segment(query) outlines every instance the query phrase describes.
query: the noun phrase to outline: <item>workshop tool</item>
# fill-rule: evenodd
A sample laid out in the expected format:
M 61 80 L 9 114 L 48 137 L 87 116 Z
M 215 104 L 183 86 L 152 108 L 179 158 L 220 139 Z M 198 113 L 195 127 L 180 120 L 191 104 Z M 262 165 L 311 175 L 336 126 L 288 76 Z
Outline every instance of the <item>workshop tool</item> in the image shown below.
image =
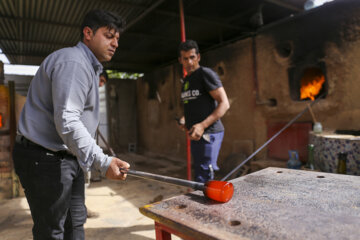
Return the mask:
M 193 181 L 176 178 L 161 175 L 134 170 L 121 168 L 120 171 L 129 175 L 146 179 L 149 179 L 167 183 L 191 188 L 195 190 L 199 190 L 203 191 L 204 195 L 209 198 L 216 201 L 221 202 L 227 202 L 232 199 L 234 189 L 233 184 L 229 182 L 212 180 L 205 183 L 206 184 Z
M 129 175 L 146 179 L 156 180 L 162 182 L 168 183 L 170 184 L 183 186 L 191 188 L 195 190 L 199 190 L 203 191 L 204 195 L 209 198 L 216 201 L 221 202 L 227 202 L 232 199 L 234 189 L 232 183 L 224 181 L 209 181 L 205 183 L 201 183 L 188 180 L 181 179 L 160 175 L 138 171 L 136 170 L 120 168 L 120 171 Z M 113 150 L 107 142 L 101 133 L 98 128 L 97 132 L 113 156 L 117 156 Z
M 224 181 L 227 179 L 245 164 L 250 160 L 259 152 L 271 142 L 286 129 L 292 124 L 299 118 L 308 110 L 309 110 L 311 106 L 317 103 L 325 94 L 321 94 L 316 100 L 311 102 L 311 104 L 307 105 L 305 109 L 296 116 L 290 121 L 280 130 L 275 134 L 267 141 L 254 152 L 247 158 L 229 173 L 224 177 L 220 180 L 222 181 Z

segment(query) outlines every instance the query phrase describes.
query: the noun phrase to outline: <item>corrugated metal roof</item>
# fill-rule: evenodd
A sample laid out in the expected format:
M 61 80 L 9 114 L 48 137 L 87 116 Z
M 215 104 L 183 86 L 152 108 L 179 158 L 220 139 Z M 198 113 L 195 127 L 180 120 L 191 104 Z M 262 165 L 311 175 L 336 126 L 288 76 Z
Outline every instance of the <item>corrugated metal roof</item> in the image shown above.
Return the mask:
M 105 66 L 109 68 L 137 72 L 144 72 L 177 59 L 177 49 L 180 39 L 179 0 L 2 0 L 0 4 L 0 47 L 13 64 L 39 64 L 50 53 L 60 48 L 75 45 L 79 40 L 80 32 L 79 28 L 84 15 L 90 10 L 99 8 L 114 11 L 126 19 L 128 26 L 120 38 L 118 51 L 111 62 Z M 305 0 L 228 0 L 224 1 L 218 0 L 184 0 L 185 20 L 187 37 L 198 41 L 200 49 L 204 50 L 255 31 L 259 26 L 251 22 L 255 14 L 261 9 L 265 25 L 284 18 L 302 11 Z

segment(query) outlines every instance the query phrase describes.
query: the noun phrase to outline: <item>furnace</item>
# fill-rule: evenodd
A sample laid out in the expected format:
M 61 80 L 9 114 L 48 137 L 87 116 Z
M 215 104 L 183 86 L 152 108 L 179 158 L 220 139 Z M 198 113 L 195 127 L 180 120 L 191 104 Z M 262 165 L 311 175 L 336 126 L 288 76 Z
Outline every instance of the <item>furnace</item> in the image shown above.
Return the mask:
M 328 83 L 326 73 L 326 67 L 325 62 L 319 62 L 315 64 L 300 64 L 294 67 L 289 68 L 288 71 L 290 94 L 292 100 L 297 101 L 302 101 L 313 100 L 322 95 L 324 99 L 327 95 L 328 87 Z

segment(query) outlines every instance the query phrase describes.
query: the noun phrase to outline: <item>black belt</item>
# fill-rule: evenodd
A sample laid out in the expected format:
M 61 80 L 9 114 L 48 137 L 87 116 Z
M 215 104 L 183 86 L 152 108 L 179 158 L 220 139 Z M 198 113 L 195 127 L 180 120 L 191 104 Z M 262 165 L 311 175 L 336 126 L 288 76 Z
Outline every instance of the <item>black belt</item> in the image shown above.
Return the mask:
M 53 154 L 56 155 L 63 157 L 67 156 L 70 157 L 75 157 L 74 155 L 65 150 L 56 151 L 52 151 L 43 147 L 40 145 L 33 142 L 29 140 L 23 136 L 21 135 L 17 135 L 15 139 L 15 142 L 19 144 L 21 144 L 26 147 L 30 147 L 39 149 L 40 150 L 48 152 Z

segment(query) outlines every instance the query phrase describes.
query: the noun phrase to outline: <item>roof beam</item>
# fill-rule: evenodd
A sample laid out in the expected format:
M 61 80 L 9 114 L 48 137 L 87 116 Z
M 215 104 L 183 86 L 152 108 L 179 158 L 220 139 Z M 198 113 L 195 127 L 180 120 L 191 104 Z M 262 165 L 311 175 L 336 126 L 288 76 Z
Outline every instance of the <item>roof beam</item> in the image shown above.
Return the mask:
M 148 6 L 136 4 L 128 2 L 125 3 L 121 1 L 117 0 L 102 0 L 102 2 L 108 2 L 112 4 L 114 4 L 125 7 L 133 8 L 144 9 L 148 8 Z M 99 0 L 91 0 L 89 1 L 95 2 L 99 2 Z
M 153 4 L 153 5 L 146 9 L 143 13 L 138 16 L 128 24 L 126 24 L 124 31 L 128 30 L 131 27 L 142 19 L 150 13 L 155 9 L 162 3 L 166 0 L 158 0 L 158 1 Z
M 59 22 L 45 21 L 37 19 L 33 19 L 14 17 L 5 16 L 0 14 L 0 20 L 3 19 L 9 20 L 12 21 L 21 21 L 33 23 L 41 25 L 61 26 L 63 27 L 72 28 L 73 28 L 74 31 L 78 31 L 80 27 L 80 25 L 72 25 Z M 154 34 L 150 35 L 150 34 L 139 33 L 135 32 L 128 32 L 127 30 L 126 35 L 138 36 L 145 37 L 143 36 L 150 37 L 161 39 L 175 41 L 175 40 L 178 41 L 178 39 L 174 37 L 170 36 L 166 36 L 162 35 L 162 36 Z M 5 40 L 7 39 L 2 39 Z
M 180 37 L 173 36 L 171 35 L 167 35 L 151 34 L 147 34 L 135 32 L 126 32 L 125 34 L 140 38 L 147 38 L 149 37 L 154 39 L 163 40 L 172 41 L 178 43 L 176 44 L 180 43 Z M 208 45 L 214 44 L 213 42 L 203 41 L 200 40 L 196 42 L 199 44 Z
M 127 48 L 117 48 L 115 57 L 115 59 L 118 54 L 140 54 L 149 56 L 153 57 L 164 58 L 171 58 L 176 57 L 176 51 L 174 54 L 170 54 L 167 52 L 156 51 L 152 51 L 144 50 L 146 51 L 136 49 L 131 51 Z M 22 56 L 33 57 L 31 56 L 38 57 L 46 57 L 54 51 L 48 51 L 50 52 L 41 51 L 43 52 L 39 54 L 39 52 L 35 53 L 31 52 L 8 51 L 4 51 L 0 53 L 11 56 Z M 65 47 L 70 47 L 68 46 L 63 46 L 59 47 L 59 45 L 57 49 L 59 49 Z M 43 45 L 46 44 L 52 45 L 51 43 L 39 43 Z M 21 42 L 27 42 L 25 41 L 18 41 Z M 33 42 L 37 44 L 39 42 Z M 1 44 L 1 39 L 0 42 Z
M 76 24 L 69 24 L 60 22 L 48 21 L 37 19 L 32 18 L 16 17 L 7 16 L 0 14 L 0 19 L 12 21 L 23 21 L 23 22 L 39 24 L 44 25 L 51 25 L 64 27 L 69 28 L 73 28 L 77 31 L 79 29 L 80 25 Z M 186 19 L 188 19 L 191 21 L 195 21 L 227 28 L 239 30 L 249 30 L 246 28 L 237 26 L 232 24 L 224 23 L 213 20 L 201 18 L 193 16 L 190 16 L 186 15 Z M 153 5 L 153 8 L 149 9 L 150 11 L 147 10 L 142 14 L 126 25 L 125 30 L 127 30 L 151 12 L 156 7 L 165 0 L 160 0 L 157 2 L 158 3 Z M 154 10 L 155 13 L 176 18 L 178 18 L 179 14 L 177 13 L 160 10 Z M 280 1 L 278 0 L 266 0 L 269 1 Z
M 19 54 L 10 54 L 12 55 L 7 55 L 7 57 L 12 65 L 13 60 L 17 61 L 16 62 L 16 64 L 33 65 L 40 65 L 44 58 L 43 56 L 30 56 Z M 29 61 L 29 63 L 23 60 L 26 58 L 31 58 L 31 64 Z
M 143 63 L 135 62 L 137 63 L 127 62 L 129 61 L 125 62 L 109 61 L 111 62 L 104 63 L 104 67 L 110 69 L 133 72 L 144 72 L 149 71 L 155 68 L 161 66 L 159 65 L 147 63 Z M 46 56 L 42 55 L 32 56 L 34 55 L 18 54 L 9 54 L 8 57 L 10 59 L 17 59 L 18 64 L 31 65 L 40 65 L 43 60 Z M 26 61 L 26 58 L 31 58 L 31 64 Z
M 111 0 L 107 0 L 112 3 L 116 3 L 120 5 L 124 5 L 128 7 L 137 7 L 141 9 L 142 9 L 146 10 L 138 16 L 127 24 L 126 23 L 125 30 L 127 30 L 132 26 L 145 17 L 154 10 L 162 3 L 166 0 L 159 0 L 149 7 L 140 6 L 133 4 L 122 3 L 117 1 Z M 48 21 L 30 18 L 17 17 L 13 17 L 2 15 L 0 15 L 0 19 L 14 20 L 17 21 L 23 21 L 40 24 L 48 24 L 66 27 L 77 28 L 77 29 L 81 26 L 77 24 L 69 24 L 58 22 Z M 97 1 L 99 0 L 95 0 L 93 1 Z
M 27 40 L 23 40 L 12 38 L 0 38 L 0 46 L 2 46 L 2 43 L 6 42 L 19 43 L 40 44 L 38 45 L 50 45 L 54 47 L 55 48 L 62 48 L 72 46 L 75 44 L 73 43 L 68 43 L 52 41 L 51 42 L 47 41 L 43 41 Z
M 64 27 L 73 28 L 79 29 L 80 25 L 69 24 L 58 22 L 43 20 L 31 18 L 17 17 L 6 16 L 1 14 L 0 15 L 0 19 L 4 20 L 17 21 L 24 21 L 30 23 L 43 24 L 60 26 Z
M 78 31 L 81 25 L 73 24 L 68 24 L 60 22 L 48 21 L 37 19 L 17 17 L 13 17 L 2 15 L 0 13 L 0 19 L 3 19 L 13 21 L 23 21 L 29 23 L 34 23 L 36 24 L 57 26 L 69 28 L 73 28 L 74 31 Z M 217 25 L 217 26 L 240 30 L 247 30 L 249 29 L 230 24 L 217 22 L 218 21 L 207 20 L 202 18 L 190 16 L 186 16 L 187 19 L 213 25 Z M 171 36 L 152 35 L 134 32 L 126 32 L 127 35 L 139 36 L 143 37 L 143 36 L 172 41 L 179 41 L 179 39 Z M 163 15 L 174 17 L 179 17 L 179 14 L 171 12 L 159 10 L 154 11 Z M 199 42 L 199 44 L 214 44 L 207 42 Z M 157 2 L 159 4 L 165 0 L 161 0 Z M 131 27 L 134 23 L 130 22 Z M 154 4 L 154 7 L 159 6 Z M 136 22 L 140 20 L 135 19 Z M 126 29 L 130 29 L 127 26 Z M 72 43 L 68 45 L 75 44 Z
M 302 12 L 304 9 L 298 7 L 292 4 L 286 2 L 282 0 L 265 0 L 266 2 L 271 3 L 278 6 L 291 10 L 298 12 Z
M 206 19 L 198 17 L 193 16 L 185 15 L 185 18 L 191 21 L 195 21 L 200 22 L 207 24 L 216 25 L 221 27 L 239 30 L 248 30 L 248 28 L 240 27 L 235 25 L 217 21 L 216 20 Z M 167 16 L 170 16 L 175 18 L 179 18 L 179 14 L 178 13 L 160 10 L 156 10 L 155 13 Z
M 44 58 L 48 56 L 49 55 L 45 53 L 41 53 L 37 52 L 37 54 L 29 53 L 19 52 L 15 52 L 3 51 L 2 54 L 5 54 L 8 58 L 8 56 L 13 57 L 35 57 Z

